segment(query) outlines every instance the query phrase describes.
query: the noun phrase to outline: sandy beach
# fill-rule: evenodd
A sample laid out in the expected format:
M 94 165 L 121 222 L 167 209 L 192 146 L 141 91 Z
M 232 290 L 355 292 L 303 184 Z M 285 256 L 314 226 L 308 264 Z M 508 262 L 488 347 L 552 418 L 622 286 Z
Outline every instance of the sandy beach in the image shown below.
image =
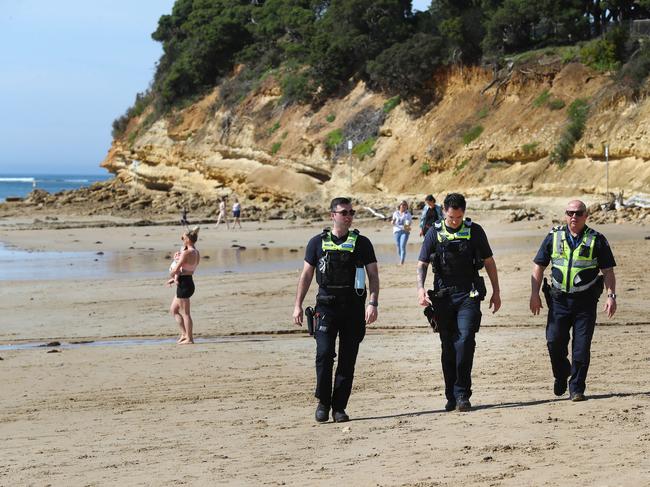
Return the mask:
M 196 275 L 197 291 L 192 300 L 197 345 L 175 346 L 176 326 L 167 312 L 174 290 L 164 286 L 169 257 L 180 244 L 180 226 L 81 227 L 30 229 L 28 219 L 1 221 L 0 238 L 6 254 L 0 279 L 0 412 L 0 485 L 326 485 L 336 481 L 356 485 L 407 486 L 483 486 L 560 485 L 629 486 L 650 485 L 650 313 L 648 306 L 650 230 L 644 225 L 594 225 L 610 240 L 617 262 L 619 310 L 611 320 L 600 312 L 594 339 L 586 402 L 576 403 L 554 396 L 544 334 L 545 316 L 533 317 L 528 309 L 531 260 L 552 222 L 550 218 L 508 224 L 506 210 L 468 211 L 468 215 L 484 226 L 493 248 L 501 282 L 503 308 L 493 316 L 485 305 L 474 365 L 473 412 L 445 414 L 439 338 L 429 330 L 416 302 L 415 263 L 421 238 L 411 235 L 406 266 L 398 267 L 389 224 L 365 218 L 354 225 L 374 242 L 379 257 L 381 285 L 379 319 L 361 345 L 349 409 L 351 423 L 314 423 L 314 340 L 290 323 L 294 294 L 307 238 L 319 232 L 325 222 L 246 222 L 242 232 L 203 225 L 198 244 L 204 258 Z M 37 347 L 58 340 L 60 347 Z M 21 268 L 21 258 L 33 263 Z

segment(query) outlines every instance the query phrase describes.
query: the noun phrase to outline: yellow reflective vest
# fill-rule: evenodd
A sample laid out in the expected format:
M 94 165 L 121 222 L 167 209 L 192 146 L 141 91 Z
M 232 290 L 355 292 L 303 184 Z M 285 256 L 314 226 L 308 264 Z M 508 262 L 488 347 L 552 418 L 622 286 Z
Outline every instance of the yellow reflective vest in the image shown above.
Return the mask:
M 585 280 L 583 272 L 587 270 L 598 269 L 598 261 L 593 255 L 597 236 L 596 232 L 588 227 L 585 227 L 581 242 L 575 249 L 571 248 L 566 236 L 566 225 L 553 227 L 553 248 L 551 256 L 552 268 L 558 270 L 562 278 L 560 282 L 554 275 L 551 282 L 555 288 L 567 293 L 575 293 L 587 290 L 597 282 L 598 273 L 588 273 L 594 275 L 591 279 Z

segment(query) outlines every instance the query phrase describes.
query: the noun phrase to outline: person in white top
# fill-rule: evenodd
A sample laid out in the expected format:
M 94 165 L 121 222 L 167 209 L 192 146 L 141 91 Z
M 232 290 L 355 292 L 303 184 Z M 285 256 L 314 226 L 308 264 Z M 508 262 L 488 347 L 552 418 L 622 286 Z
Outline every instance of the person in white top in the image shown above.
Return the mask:
M 406 248 L 411 228 L 412 220 L 412 216 L 408 208 L 408 203 L 404 200 L 398 205 L 398 210 L 394 212 L 392 217 L 393 233 L 395 240 L 401 265 L 403 265 L 406 257 Z
M 226 198 L 222 197 L 220 202 L 219 205 L 219 212 L 217 220 L 215 227 L 218 228 L 219 224 L 223 221 L 224 221 L 228 229 L 230 229 L 230 226 L 227 218 L 226 207 Z

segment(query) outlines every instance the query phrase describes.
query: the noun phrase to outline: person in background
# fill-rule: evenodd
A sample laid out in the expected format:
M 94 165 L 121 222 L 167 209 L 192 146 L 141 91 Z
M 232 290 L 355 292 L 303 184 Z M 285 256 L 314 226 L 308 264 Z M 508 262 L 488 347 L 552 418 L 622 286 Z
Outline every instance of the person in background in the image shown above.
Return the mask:
M 234 219 L 233 226 L 233 230 L 238 224 L 240 229 L 242 228 L 241 221 L 240 223 L 241 209 L 241 205 L 239 202 L 237 197 L 235 197 L 232 209 L 233 219 Z
M 223 221 L 224 221 L 228 229 L 230 229 L 230 226 L 227 218 L 226 205 L 226 198 L 222 197 L 220 202 L 219 205 L 219 212 L 217 220 L 215 227 L 218 228 L 219 224 Z
M 393 213 L 392 217 L 393 233 L 395 240 L 400 261 L 400 265 L 404 265 L 406 254 L 406 248 L 411 228 L 412 216 L 408 209 L 408 203 L 404 200 L 400 202 L 397 210 Z
M 444 218 L 442 208 L 436 204 L 436 199 L 430 194 L 425 197 L 425 204 L 421 214 L 419 223 L 420 229 L 420 236 L 424 237 L 429 229 L 431 228 L 436 221 L 440 221 Z
M 180 224 L 184 226 L 189 226 L 190 223 L 187 217 L 188 216 L 188 212 L 187 208 L 183 207 L 181 213 Z

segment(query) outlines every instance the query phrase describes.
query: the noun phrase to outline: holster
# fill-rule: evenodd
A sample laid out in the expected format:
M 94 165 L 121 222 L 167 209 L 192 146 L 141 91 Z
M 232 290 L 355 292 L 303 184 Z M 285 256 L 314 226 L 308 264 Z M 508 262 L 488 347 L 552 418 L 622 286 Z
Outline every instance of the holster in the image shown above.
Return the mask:
M 487 291 L 484 278 L 481 276 L 476 276 L 473 281 L 474 289 L 478 292 L 478 296 L 477 296 L 481 301 L 485 299 L 487 292 Z
M 308 307 L 305 309 L 305 313 L 307 324 L 307 329 L 310 336 L 314 336 L 314 310 L 312 307 Z
M 440 298 L 439 293 L 435 292 L 432 290 L 428 290 L 427 293 L 430 300 L 432 304 L 426 307 L 423 312 L 426 318 L 434 333 L 440 333 L 440 323 L 438 310 L 435 305 Z

